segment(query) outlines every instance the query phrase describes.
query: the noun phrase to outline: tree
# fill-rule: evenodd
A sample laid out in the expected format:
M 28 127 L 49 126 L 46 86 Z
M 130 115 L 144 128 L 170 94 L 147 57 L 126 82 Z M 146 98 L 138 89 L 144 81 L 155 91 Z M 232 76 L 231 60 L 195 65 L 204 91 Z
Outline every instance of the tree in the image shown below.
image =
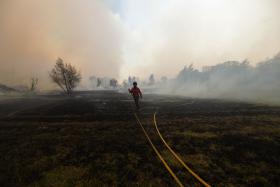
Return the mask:
M 118 87 L 117 86 L 118 81 L 117 80 L 113 78 L 114 79 L 110 79 L 110 86 L 114 88 Z
M 30 91 L 33 92 L 36 90 L 38 83 L 38 78 L 32 77 L 30 81 Z
M 189 81 L 200 80 L 201 76 L 201 73 L 197 70 L 193 68 L 193 64 L 189 65 L 188 67 L 186 66 L 180 71 L 176 78 L 180 83 L 183 83 Z
M 133 81 L 131 76 L 129 76 L 128 79 L 128 84 L 131 85 L 132 85 Z
M 89 76 L 90 87 L 92 88 L 96 88 L 97 86 L 97 78 L 95 76 L 91 76 L 90 78 Z
M 129 86 L 126 80 L 124 80 L 122 84 L 124 88 L 128 88 Z
M 97 87 L 100 87 L 101 86 L 102 82 L 101 78 L 97 78 Z
M 54 67 L 52 70 L 49 74 L 49 75 L 54 83 L 56 83 L 66 94 L 70 95 L 73 89 L 77 86 L 81 79 L 81 75 L 73 65 L 69 64 L 63 62 L 63 59 L 59 58 L 58 58 Z
M 149 78 L 149 85 L 154 85 L 155 81 L 154 74 L 151 74 Z

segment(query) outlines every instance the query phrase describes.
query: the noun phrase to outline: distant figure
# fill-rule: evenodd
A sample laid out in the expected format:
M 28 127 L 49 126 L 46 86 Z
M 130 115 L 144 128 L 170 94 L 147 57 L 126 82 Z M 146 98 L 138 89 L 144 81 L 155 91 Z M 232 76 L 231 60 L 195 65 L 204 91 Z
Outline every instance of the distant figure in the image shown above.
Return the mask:
M 137 110 L 141 109 L 140 108 L 139 103 L 139 97 L 142 98 L 142 94 L 141 90 L 137 87 L 137 82 L 133 82 L 133 86 L 130 90 L 129 88 L 128 90 L 132 95 L 134 99 Z

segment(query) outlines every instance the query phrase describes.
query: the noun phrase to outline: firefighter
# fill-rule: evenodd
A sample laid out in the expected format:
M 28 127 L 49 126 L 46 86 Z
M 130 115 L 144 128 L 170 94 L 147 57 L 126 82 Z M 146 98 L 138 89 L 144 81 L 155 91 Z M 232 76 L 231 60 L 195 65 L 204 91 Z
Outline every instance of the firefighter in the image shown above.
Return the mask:
M 128 89 L 129 93 L 131 93 L 134 99 L 137 110 L 141 109 L 140 108 L 139 103 L 139 96 L 142 100 L 142 94 L 141 90 L 137 87 L 137 82 L 133 82 L 133 87 L 130 89 Z

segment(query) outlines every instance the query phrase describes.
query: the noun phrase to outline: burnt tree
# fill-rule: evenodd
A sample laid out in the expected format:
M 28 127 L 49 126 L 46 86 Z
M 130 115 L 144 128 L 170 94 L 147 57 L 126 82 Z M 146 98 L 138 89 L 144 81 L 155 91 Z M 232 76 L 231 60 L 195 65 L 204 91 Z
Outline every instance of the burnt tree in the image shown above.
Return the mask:
M 53 82 L 57 84 L 66 94 L 70 95 L 73 89 L 77 86 L 81 79 L 81 74 L 73 65 L 66 63 L 65 64 L 61 58 L 58 58 L 54 67 L 50 73 L 49 74 Z

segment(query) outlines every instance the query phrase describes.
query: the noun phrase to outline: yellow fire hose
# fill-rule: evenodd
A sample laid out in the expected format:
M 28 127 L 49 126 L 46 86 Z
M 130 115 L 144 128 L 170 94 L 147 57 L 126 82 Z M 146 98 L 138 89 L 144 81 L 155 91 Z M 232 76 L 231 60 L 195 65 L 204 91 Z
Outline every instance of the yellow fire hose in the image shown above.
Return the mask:
M 154 114 L 154 125 L 159 136 L 164 144 L 173 155 L 184 167 L 189 173 L 193 176 L 202 184 L 206 187 L 212 187 L 200 177 L 193 171 L 192 170 L 191 168 L 187 166 L 184 162 L 172 149 L 167 143 L 163 137 L 162 136 L 157 126 L 156 117 L 156 111 Z
M 176 175 L 168 165 L 159 152 L 152 142 L 149 136 L 143 126 L 139 119 L 139 118 L 135 112 L 134 114 L 138 123 L 141 127 L 145 135 L 151 146 L 155 152 L 158 157 L 161 161 L 167 170 L 176 182 L 180 187 L 184 187 L 184 186 L 181 182 Z

